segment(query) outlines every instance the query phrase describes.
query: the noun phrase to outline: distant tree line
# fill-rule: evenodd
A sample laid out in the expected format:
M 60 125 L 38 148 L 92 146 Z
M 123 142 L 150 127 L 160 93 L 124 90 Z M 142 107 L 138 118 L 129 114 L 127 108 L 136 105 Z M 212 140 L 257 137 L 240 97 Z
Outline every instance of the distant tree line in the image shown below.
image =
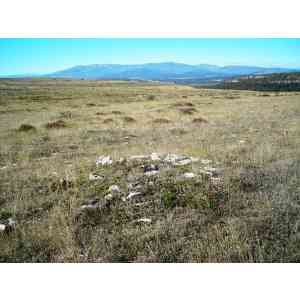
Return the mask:
M 226 80 L 222 82 L 212 86 L 206 86 L 209 88 L 225 89 L 242 90 L 267 91 L 276 91 L 280 92 L 287 91 L 300 91 L 300 73 L 281 73 L 277 74 L 254 76 L 250 76 L 241 78 L 237 78 L 230 80 Z

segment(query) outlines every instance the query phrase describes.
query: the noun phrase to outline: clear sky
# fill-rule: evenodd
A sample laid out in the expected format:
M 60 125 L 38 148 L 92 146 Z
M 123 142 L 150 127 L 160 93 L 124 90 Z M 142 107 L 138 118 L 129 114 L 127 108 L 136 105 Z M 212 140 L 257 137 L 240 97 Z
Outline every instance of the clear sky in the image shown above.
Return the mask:
M 271 67 L 283 67 L 300 68 L 300 39 L 275 38 L 263 39 L 214 39 L 186 39 L 182 38 L 174 39 L 161 38 L 157 39 L 116 39 L 89 39 L 85 38 L 73 39 L 28 39 L 0 39 L 0 75 L 7 75 L 33 73 L 44 74 L 78 65 L 95 64 L 129 64 L 153 62 L 178 62 L 190 64 L 242 65 L 251 65 Z

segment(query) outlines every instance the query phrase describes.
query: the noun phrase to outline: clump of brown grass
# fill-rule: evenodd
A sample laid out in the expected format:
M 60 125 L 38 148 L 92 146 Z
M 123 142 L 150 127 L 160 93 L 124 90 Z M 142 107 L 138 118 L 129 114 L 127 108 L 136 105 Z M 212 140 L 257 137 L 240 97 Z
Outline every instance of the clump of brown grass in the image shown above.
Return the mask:
M 155 95 L 148 95 L 147 98 L 147 100 L 155 100 Z
M 123 119 L 124 121 L 128 123 L 133 123 L 137 121 L 132 117 L 128 116 L 127 116 L 126 115 Z
M 107 118 L 103 120 L 103 123 L 106 124 L 112 123 L 114 120 L 111 118 Z
M 207 123 L 208 123 L 208 120 L 202 117 L 196 117 L 198 118 L 194 118 L 192 122 L 196 124 Z
M 192 107 L 183 107 L 185 108 L 180 108 L 179 110 L 181 113 L 190 115 L 198 111 L 196 110 L 198 109 L 196 109 Z
M 49 122 L 44 126 L 48 129 L 58 129 L 67 127 L 67 125 L 65 121 L 63 120 L 56 120 L 58 121 Z
M 194 104 L 190 102 L 178 102 L 176 103 L 175 103 L 171 106 L 176 107 L 194 107 Z
M 97 117 L 98 116 L 102 115 L 106 115 L 106 113 L 104 112 L 96 112 Z
M 94 103 L 87 103 L 86 105 L 90 107 L 96 106 L 96 104 Z
M 156 118 L 158 119 L 154 119 L 152 122 L 155 124 L 168 124 L 172 122 L 168 119 L 164 118 Z
M 117 110 L 113 110 L 112 112 L 111 110 L 111 113 L 117 115 L 121 115 L 122 113 L 122 112 Z
M 36 129 L 37 128 L 30 124 L 21 124 L 19 128 L 18 127 L 18 131 L 24 132 L 31 131 L 35 131 Z

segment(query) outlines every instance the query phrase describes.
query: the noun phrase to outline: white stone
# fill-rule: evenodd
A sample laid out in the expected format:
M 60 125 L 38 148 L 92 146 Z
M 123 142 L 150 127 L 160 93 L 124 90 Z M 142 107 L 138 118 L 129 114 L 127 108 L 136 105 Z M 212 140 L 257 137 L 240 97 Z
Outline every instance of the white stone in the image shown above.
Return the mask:
M 113 199 L 113 195 L 109 193 L 110 194 L 105 195 L 104 199 L 108 201 L 112 200 Z
M 151 160 L 153 161 L 157 161 L 161 160 L 160 156 L 156 153 L 152 153 L 150 156 Z
M 197 177 L 196 176 L 194 173 L 190 172 L 191 173 L 185 173 L 184 172 L 183 177 L 188 179 L 193 178 Z
M 191 159 L 187 158 L 186 159 L 180 160 L 173 163 L 174 166 L 182 166 L 190 164 L 192 161 Z
M 112 194 L 113 196 L 118 195 L 119 195 L 121 191 L 120 190 L 120 189 L 117 185 L 113 185 L 109 187 L 108 192 Z
M 103 179 L 103 177 L 96 174 L 91 174 L 93 173 L 89 174 L 89 180 L 91 181 L 95 181 Z
M 2 224 L 0 224 L 0 232 L 4 232 L 6 228 L 6 225 Z
M 142 223 L 150 223 L 153 221 L 149 218 L 140 218 L 142 219 L 138 219 L 137 222 Z
M 159 174 L 159 171 L 157 170 L 154 170 L 146 172 L 144 174 L 149 177 L 154 176 Z
M 113 162 L 110 156 L 101 156 L 97 158 L 96 163 L 97 167 L 99 165 L 105 166 L 106 165 L 111 165 Z
M 131 200 L 136 197 L 141 195 L 143 193 L 139 192 L 130 192 L 126 198 L 127 200 Z
M 16 225 L 16 221 L 11 218 L 9 218 L 8 221 L 8 226 L 13 227 Z
M 206 159 L 201 159 L 201 163 L 204 164 L 209 164 L 213 161 Z
M 201 159 L 194 157 L 190 157 L 190 160 L 193 162 L 197 162 Z
M 98 204 L 88 204 L 86 205 L 82 205 L 81 208 L 83 210 L 95 210 L 99 207 Z

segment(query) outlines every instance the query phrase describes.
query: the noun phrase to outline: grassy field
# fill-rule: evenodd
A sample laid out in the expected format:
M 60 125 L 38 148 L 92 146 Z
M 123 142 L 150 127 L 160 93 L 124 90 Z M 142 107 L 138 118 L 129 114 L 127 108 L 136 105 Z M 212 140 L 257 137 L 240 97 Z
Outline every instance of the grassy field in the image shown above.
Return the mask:
M 0 80 L 0 225 L 0 262 L 300 262 L 300 92 L 260 92 L 202 89 L 179 85 L 133 82 L 86 81 L 37 79 L 33 80 Z M 163 161 L 168 153 L 201 159 L 179 166 Z M 102 166 L 95 163 L 100 155 L 109 155 L 114 163 Z M 156 152 L 162 159 L 153 162 L 150 158 L 131 158 L 135 155 L 149 155 Z M 150 169 L 159 171 L 152 176 L 144 175 Z M 111 185 L 118 185 L 118 192 L 112 192 Z M 189 179 L 184 173 L 194 173 Z M 129 194 L 139 191 L 132 199 Z M 208 174 L 213 170 L 217 175 Z

